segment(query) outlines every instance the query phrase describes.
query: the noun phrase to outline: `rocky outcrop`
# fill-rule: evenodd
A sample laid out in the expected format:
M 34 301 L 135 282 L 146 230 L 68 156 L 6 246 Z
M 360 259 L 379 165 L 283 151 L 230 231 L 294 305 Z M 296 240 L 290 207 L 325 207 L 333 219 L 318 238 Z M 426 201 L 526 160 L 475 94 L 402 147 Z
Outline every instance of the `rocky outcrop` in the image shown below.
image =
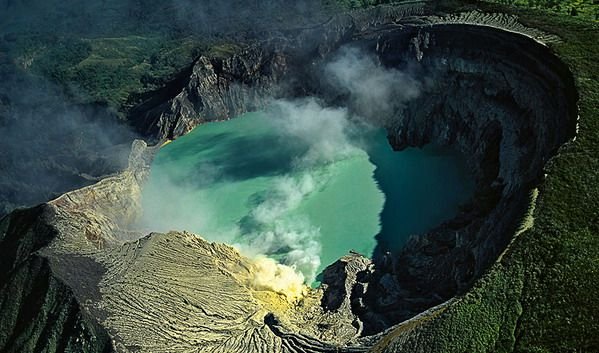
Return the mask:
M 8 352 L 30 352 L 43 350 L 50 352 L 105 352 L 111 350 L 111 340 L 105 328 L 101 326 L 85 305 L 86 301 L 99 297 L 98 284 L 105 270 L 93 260 L 82 255 L 121 241 L 130 234 L 121 227 L 130 217 L 139 211 L 140 183 L 145 176 L 152 153 L 142 141 L 136 141 L 133 145 L 128 169 L 118 175 L 105 179 L 94 185 L 66 194 L 51 202 L 31 209 L 15 211 L 0 221 L 0 323 L 0 350 Z
M 264 105 L 265 100 L 272 92 L 273 85 L 279 81 L 287 66 L 286 58 L 277 54 L 276 48 L 251 48 L 229 58 L 210 58 L 203 56 L 199 58 L 193 67 L 188 84 L 174 98 L 142 112 L 137 108 L 132 112 L 135 116 L 135 124 L 148 136 L 157 137 L 161 139 L 171 139 L 184 134 L 196 125 L 206 121 L 226 119 L 240 114 L 245 111 L 258 109 Z
M 110 340 L 105 330 L 97 324 L 95 320 L 82 311 L 72 287 L 64 283 L 53 271 L 48 259 L 36 254 L 57 236 L 57 231 L 50 224 L 54 216 L 50 206 L 40 206 L 29 210 L 15 211 L 0 222 L 0 263 L 2 271 L 0 275 L 0 350 L 4 352 L 32 352 L 36 351 L 57 352 L 105 352 L 109 350 Z M 86 281 L 83 275 L 81 283 Z

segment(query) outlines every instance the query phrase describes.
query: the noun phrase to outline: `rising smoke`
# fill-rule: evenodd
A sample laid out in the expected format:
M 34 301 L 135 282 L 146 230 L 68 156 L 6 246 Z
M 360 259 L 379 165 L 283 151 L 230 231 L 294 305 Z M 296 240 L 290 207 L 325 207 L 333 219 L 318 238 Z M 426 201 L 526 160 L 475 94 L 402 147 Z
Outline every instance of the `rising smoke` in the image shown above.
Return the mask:
M 331 85 L 341 93 L 347 96 L 347 103 L 353 112 L 371 122 L 380 125 L 384 125 L 385 121 L 399 115 L 406 102 L 415 98 L 420 94 L 421 84 L 408 72 L 404 72 L 391 68 L 384 68 L 376 58 L 355 47 L 343 47 L 331 62 L 325 65 L 325 71 Z
M 282 263 L 299 271 L 307 282 L 311 282 L 315 279 L 317 270 L 320 266 L 321 236 L 320 229 L 306 218 L 297 216 L 290 218 L 286 216 L 299 207 L 304 200 L 325 185 L 333 175 L 326 168 L 333 163 L 357 153 L 358 149 L 351 137 L 354 132 L 354 124 L 350 119 L 346 109 L 323 107 L 314 97 L 296 101 L 276 100 L 266 113 L 278 134 L 285 140 L 300 141 L 308 147 L 304 153 L 295 157 L 293 171 L 288 175 L 277 177 L 266 198 L 252 210 L 248 217 L 251 229 L 242 230 L 237 238 L 242 240 L 240 247 L 245 253 L 256 254 L 277 255 Z
M 259 259 L 259 273 L 254 284 L 259 287 L 270 286 L 274 291 L 285 292 L 280 288 L 294 288 L 293 293 L 297 294 L 302 282 L 312 282 L 320 265 L 321 238 L 327 234 L 321 234 L 318 225 L 311 224 L 308 218 L 293 213 L 305 200 L 324 186 L 333 176 L 327 168 L 337 161 L 350 157 L 361 150 L 359 135 L 366 129 L 381 124 L 381 119 L 397 114 L 405 103 L 419 94 L 419 83 L 409 75 L 397 70 L 384 68 L 376 59 L 354 48 L 343 48 L 325 67 L 326 77 L 330 77 L 329 84 L 347 96 L 348 107 L 328 107 L 315 97 L 295 100 L 273 100 L 264 113 L 280 141 L 300 142 L 307 147 L 300 153 L 288 158 L 293 158 L 291 170 L 272 178 L 271 186 L 260 195 L 259 200 L 242 220 L 230 228 L 202 235 L 213 241 L 221 241 L 233 244 L 244 254 Z M 203 200 L 201 206 L 192 210 L 186 200 L 194 193 L 182 184 L 163 179 L 160 184 L 161 195 L 145 194 L 145 213 L 144 227 L 155 230 L 186 229 L 198 231 L 215 216 L 216 211 L 210 208 L 210 199 Z M 209 165 L 207 173 L 195 178 L 206 180 L 216 180 L 225 176 L 217 165 Z M 164 210 L 154 210 L 157 203 L 168 206 L 175 218 L 158 217 Z M 264 256 L 277 259 L 280 263 L 264 260 Z M 296 270 L 290 273 L 289 268 Z
M 45 80 L 17 72 L 1 75 L 3 80 L 0 91 L 0 216 L 17 207 L 29 206 L 46 201 L 72 189 L 93 183 L 102 176 L 126 168 L 129 148 L 134 136 L 132 132 L 117 121 L 116 115 L 105 107 L 88 105 L 76 105 L 69 103 L 69 97 L 65 95 L 59 87 Z

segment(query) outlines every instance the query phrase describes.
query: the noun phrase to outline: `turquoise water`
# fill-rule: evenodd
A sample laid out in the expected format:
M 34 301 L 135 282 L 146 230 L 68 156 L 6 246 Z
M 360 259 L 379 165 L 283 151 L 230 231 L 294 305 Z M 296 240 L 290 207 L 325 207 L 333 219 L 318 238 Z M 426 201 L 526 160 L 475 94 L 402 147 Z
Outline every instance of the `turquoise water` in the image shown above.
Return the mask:
M 380 216 L 382 228 L 377 235 L 377 251 L 381 254 L 388 251 L 395 252 L 401 249 L 410 235 L 424 233 L 457 215 L 460 205 L 464 204 L 472 195 L 475 185 L 472 176 L 468 173 L 465 161 L 460 154 L 450 149 L 428 145 L 422 148 L 408 148 L 396 153 L 385 140 L 383 132 L 377 132 L 378 138 L 374 138 L 367 148 L 371 161 L 376 167 L 375 176 L 379 187 L 386 196 L 385 204 Z
M 203 125 L 161 149 L 153 162 L 149 180 L 143 191 L 144 226 L 154 231 L 167 231 L 172 229 L 193 231 L 212 241 L 220 241 L 235 245 L 244 253 L 250 255 L 265 254 L 297 268 L 310 282 L 325 267 L 351 250 L 370 256 L 374 250 L 397 250 L 410 234 L 425 231 L 456 214 L 459 204 L 469 199 L 473 186 L 458 155 L 440 149 L 426 148 L 393 152 L 387 142 L 384 131 L 346 132 L 344 126 L 334 126 L 336 134 L 322 134 L 322 138 L 314 138 L 318 131 L 324 131 L 328 125 L 311 125 L 315 130 L 299 128 L 289 133 L 284 125 L 263 113 L 249 113 L 241 118 Z

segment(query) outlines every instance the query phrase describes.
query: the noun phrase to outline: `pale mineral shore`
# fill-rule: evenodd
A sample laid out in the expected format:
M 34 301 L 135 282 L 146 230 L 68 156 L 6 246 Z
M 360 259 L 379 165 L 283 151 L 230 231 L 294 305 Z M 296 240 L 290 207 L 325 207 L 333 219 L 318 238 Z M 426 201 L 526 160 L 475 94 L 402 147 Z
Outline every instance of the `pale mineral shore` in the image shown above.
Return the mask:
M 141 190 L 157 147 L 148 147 L 143 141 L 135 141 L 126 171 L 36 207 L 12 212 L 0 222 L 0 348 L 19 346 L 22 352 L 35 351 L 35 345 L 45 345 L 47 351 L 136 352 L 428 352 L 425 330 L 431 330 L 431 324 L 447 318 L 440 314 L 461 302 L 459 298 L 490 268 L 511 240 L 529 206 L 530 193 L 543 174 L 541 169 L 559 146 L 574 136 L 576 121 L 576 94 L 569 70 L 540 43 L 558 39 L 524 27 L 511 16 L 475 13 L 446 16 L 426 16 L 426 6 L 416 3 L 404 7 L 382 8 L 335 17 L 321 26 L 247 48 L 227 58 L 199 57 L 185 83 L 160 102 L 150 101 L 137 107 L 132 113 L 138 127 L 156 142 L 176 138 L 202 122 L 232 117 L 264 106 L 266 98 L 281 94 L 279 83 L 286 82 L 286 92 L 296 92 L 296 96 L 319 95 L 325 102 L 335 95 L 320 87 L 314 69 L 341 45 L 351 42 L 375 53 L 386 66 L 416 67 L 413 73 L 422 79 L 424 94 L 407 103 L 398 117 L 386 123 L 391 145 L 397 149 L 434 142 L 455 147 L 465 154 L 478 184 L 472 202 L 453 220 L 409 241 L 402 252 L 378 263 L 351 253 L 326 269 L 321 289 L 301 287 L 293 273 L 268 260 L 246 258 L 228 245 L 207 242 L 199 236 L 184 232 L 144 234 L 132 228 L 141 213 Z

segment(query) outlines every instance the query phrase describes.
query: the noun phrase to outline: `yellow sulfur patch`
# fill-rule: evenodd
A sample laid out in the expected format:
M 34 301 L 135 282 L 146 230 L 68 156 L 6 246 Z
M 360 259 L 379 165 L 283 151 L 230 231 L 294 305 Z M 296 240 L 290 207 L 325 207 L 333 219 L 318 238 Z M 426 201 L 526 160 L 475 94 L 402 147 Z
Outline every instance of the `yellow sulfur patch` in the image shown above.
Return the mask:
M 296 272 L 292 267 L 280 264 L 274 260 L 266 257 L 260 257 L 254 260 L 254 267 L 250 281 L 250 285 L 257 290 L 269 290 L 284 295 L 290 303 L 298 300 L 305 295 L 307 288 L 304 284 L 304 276 L 300 273 Z

